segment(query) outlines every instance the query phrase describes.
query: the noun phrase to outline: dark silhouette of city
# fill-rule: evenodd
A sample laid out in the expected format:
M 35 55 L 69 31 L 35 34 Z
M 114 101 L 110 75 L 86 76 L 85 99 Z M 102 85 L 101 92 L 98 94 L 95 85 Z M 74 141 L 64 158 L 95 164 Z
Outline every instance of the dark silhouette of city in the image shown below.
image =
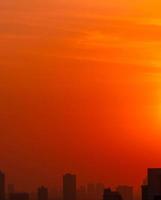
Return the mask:
M 39 189 L 38 187 L 38 194 L 37 192 L 38 196 L 38 200 L 48 200 L 48 188 L 47 188 L 43 186 L 42 185 Z
M 63 177 L 63 200 L 70 200 L 68 199 L 72 200 L 76 200 L 76 194 L 77 193 L 76 189 L 77 191 L 76 186 L 76 175 L 69 174 L 65 174 Z
M 112 191 L 109 187 L 108 189 L 105 189 L 104 192 L 103 196 L 103 200 L 122 200 L 123 199 L 121 195 L 122 194 L 118 194 L 120 193 L 116 191 Z
M 152 168 L 148 169 L 147 179 L 147 183 L 142 186 L 142 200 L 161 200 L 161 168 Z
M 6 192 L 5 175 L 3 172 L 0 172 L 0 200 L 134 200 L 134 194 L 133 187 L 125 185 L 120 185 L 114 190 L 109 187 L 106 188 L 103 184 L 99 183 L 93 184 L 95 183 L 91 183 L 86 185 L 82 185 L 78 187 L 77 186 L 77 176 L 73 174 L 68 173 L 64 175 L 63 174 L 62 184 L 62 188 L 60 194 L 57 196 L 52 196 L 52 198 L 49 194 L 49 191 L 47 187 L 43 186 L 38 187 L 35 197 L 31 197 L 32 195 L 28 192 L 16 192 L 13 184 L 9 184 L 8 186 L 8 190 Z M 140 200 L 161 200 L 161 168 L 149 168 L 147 171 L 147 179 L 141 187 L 141 196 Z

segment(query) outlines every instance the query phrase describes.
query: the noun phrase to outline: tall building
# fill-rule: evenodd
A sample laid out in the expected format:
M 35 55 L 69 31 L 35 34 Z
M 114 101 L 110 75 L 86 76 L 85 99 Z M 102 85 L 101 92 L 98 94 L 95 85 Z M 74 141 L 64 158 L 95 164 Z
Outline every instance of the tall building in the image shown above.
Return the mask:
M 13 193 L 10 195 L 10 199 L 8 200 L 29 200 L 29 194 L 27 193 Z
M 148 185 L 142 185 L 141 191 L 142 195 L 141 193 L 142 200 L 148 200 Z
M 39 188 L 38 189 L 38 200 L 48 200 L 48 189 L 46 187 L 42 186 Z
M 148 169 L 148 200 L 154 200 L 155 196 L 157 196 L 161 195 L 161 168 L 152 168 Z
M 5 200 L 5 174 L 4 173 L 0 171 L 0 200 Z
M 70 174 L 65 174 L 63 177 L 63 200 L 76 200 L 76 192 L 77 194 L 76 189 L 76 175 Z
M 123 200 L 133 200 L 133 187 L 127 186 L 119 186 L 118 185 L 117 190 L 122 197 Z
M 116 191 L 112 191 L 109 187 L 109 189 L 105 189 L 104 192 L 103 196 L 103 200 L 122 200 L 122 198 L 120 194 Z
M 161 200 L 161 168 L 149 168 L 147 174 L 147 185 L 143 185 L 142 188 L 142 200 L 153 200 L 158 199 L 160 198 Z

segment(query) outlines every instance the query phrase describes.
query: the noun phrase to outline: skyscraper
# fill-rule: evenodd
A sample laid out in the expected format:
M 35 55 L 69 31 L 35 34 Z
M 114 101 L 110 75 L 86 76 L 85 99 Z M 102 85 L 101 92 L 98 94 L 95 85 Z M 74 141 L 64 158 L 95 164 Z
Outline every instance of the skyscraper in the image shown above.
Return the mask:
M 143 200 L 148 200 L 148 185 L 142 185 L 141 189 L 142 195 L 141 193 L 142 199 Z
M 155 197 L 161 195 L 161 168 L 151 168 L 149 169 L 148 170 L 148 200 L 154 200 Z
M 0 200 L 5 200 L 5 177 L 4 173 L 0 171 Z
M 38 189 L 38 200 L 48 200 L 48 189 L 46 187 L 42 186 L 39 188 Z
M 76 200 L 76 175 L 69 174 L 65 174 L 63 177 L 63 200 Z
M 160 198 L 161 200 L 161 168 L 150 168 L 148 169 L 147 180 L 147 184 L 142 186 L 142 200 L 151 200 L 158 199 Z

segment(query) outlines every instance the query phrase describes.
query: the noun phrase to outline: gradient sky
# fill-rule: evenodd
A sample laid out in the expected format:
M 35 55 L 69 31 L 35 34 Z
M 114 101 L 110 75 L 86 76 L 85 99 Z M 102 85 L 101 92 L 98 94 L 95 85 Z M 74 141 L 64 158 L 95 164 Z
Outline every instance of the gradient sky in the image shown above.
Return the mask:
M 79 183 L 92 182 L 103 182 L 107 185 L 127 184 L 134 185 L 139 185 L 145 176 L 147 167 L 156 167 L 161 166 L 161 151 L 160 147 L 161 137 L 161 16 L 160 8 L 161 4 L 160 0 L 137 0 L 133 1 L 125 0 L 76 0 L 2 0 L 0 4 L 0 90 L 1 94 L 0 103 L 0 168 L 6 172 L 8 181 L 16 184 L 19 189 L 30 189 L 35 187 L 40 183 L 49 185 L 60 184 L 62 174 L 69 171 L 79 175 Z

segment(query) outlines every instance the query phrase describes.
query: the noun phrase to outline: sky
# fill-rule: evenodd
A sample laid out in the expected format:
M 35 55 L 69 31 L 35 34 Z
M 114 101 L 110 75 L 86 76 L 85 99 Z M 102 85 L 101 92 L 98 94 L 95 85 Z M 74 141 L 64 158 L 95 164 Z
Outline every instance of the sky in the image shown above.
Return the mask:
M 141 184 L 146 174 L 146 167 L 161 167 L 160 157 L 161 153 L 160 147 L 161 135 L 161 62 L 160 58 L 161 46 L 161 17 L 160 8 L 161 4 L 159 0 L 136 0 L 132 2 L 128 0 L 115 0 L 111 1 L 103 0 L 17 0 L 0 1 L 0 98 L 0 168 L 6 172 L 8 183 L 15 183 L 19 190 L 35 189 L 40 183 L 52 186 L 61 184 L 61 176 L 66 172 L 76 173 L 78 177 L 78 183 L 83 184 L 89 182 L 102 182 L 108 185 L 116 186 L 120 184 L 127 184 L 137 186 Z

